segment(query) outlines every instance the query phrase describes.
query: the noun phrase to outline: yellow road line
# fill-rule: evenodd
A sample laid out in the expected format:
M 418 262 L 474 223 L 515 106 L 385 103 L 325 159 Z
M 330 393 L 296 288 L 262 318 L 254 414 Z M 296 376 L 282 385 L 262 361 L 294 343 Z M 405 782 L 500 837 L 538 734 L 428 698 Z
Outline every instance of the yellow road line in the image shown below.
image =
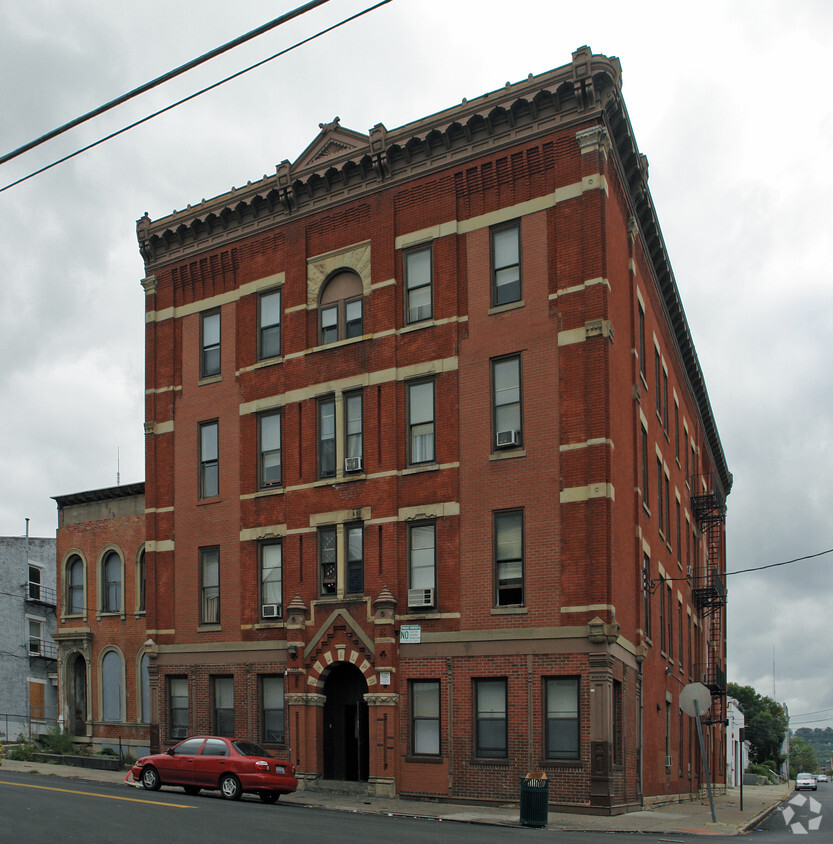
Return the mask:
M 165 802 L 134 798 L 123 797 L 111 795 L 107 795 L 69 789 L 29 784 L 23 784 L 0 780 L 0 785 L 9 785 L 19 787 L 53 791 L 58 792 L 111 799 L 130 802 L 190 809 L 197 807 L 181 804 L 174 804 Z

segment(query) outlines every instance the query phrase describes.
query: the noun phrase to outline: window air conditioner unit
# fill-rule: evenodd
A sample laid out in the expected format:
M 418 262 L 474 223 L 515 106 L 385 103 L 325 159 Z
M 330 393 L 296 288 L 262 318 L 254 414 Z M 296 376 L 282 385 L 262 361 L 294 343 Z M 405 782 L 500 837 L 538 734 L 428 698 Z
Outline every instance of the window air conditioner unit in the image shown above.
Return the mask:
M 666 755 L 665 761 L 666 767 L 671 767 L 672 765 L 672 756 L 668 755 L 667 757 Z
M 345 472 L 357 472 L 362 470 L 362 456 L 355 456 L 345 458 Z
M 519 432 L 516 430 L 509 430 L 505 431 L 498 431 L 496 437 L 496 443 L 498 448 L 503 448 L 517 446 L 519 443 Z
M 281 618 L 282 614 L 282 604 L 264 604 L 262 607 L 262 616 L 265 618 Z
M 417 588 L 408 590 L 408 608 L 434 607 L 435 602 L 435 590 L 432 588 Z

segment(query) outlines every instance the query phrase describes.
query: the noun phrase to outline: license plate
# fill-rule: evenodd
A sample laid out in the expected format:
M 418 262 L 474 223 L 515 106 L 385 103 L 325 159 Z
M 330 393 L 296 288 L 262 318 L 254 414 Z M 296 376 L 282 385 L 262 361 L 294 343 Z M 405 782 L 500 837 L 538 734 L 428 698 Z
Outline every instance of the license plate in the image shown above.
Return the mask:
M 285 767 L 283 766 L 276 766 L 276 773 L 285 773 Z

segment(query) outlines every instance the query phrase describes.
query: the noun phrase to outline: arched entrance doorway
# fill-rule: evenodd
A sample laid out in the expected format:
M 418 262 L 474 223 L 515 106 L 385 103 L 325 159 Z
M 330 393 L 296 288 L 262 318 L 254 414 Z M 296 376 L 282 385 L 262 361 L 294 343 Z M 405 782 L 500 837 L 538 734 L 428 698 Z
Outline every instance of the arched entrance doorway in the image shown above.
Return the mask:
M 325 697 L 323 739 L 324 779 L 356 781 L 367 781 L 369 772 L 368 707 L 364 697 L 368 689 L 366 679 L 359 669 L 348 663 L 339 663 L 332 666 L 325 679 L 323 691 Z
M 81 654 L 76 653 L 72 658 L 67 669 L 67 701 L 68 731 L 70 735 L 81 736 L 86 735 L 87 707 L 87 680 L 86 661 Z

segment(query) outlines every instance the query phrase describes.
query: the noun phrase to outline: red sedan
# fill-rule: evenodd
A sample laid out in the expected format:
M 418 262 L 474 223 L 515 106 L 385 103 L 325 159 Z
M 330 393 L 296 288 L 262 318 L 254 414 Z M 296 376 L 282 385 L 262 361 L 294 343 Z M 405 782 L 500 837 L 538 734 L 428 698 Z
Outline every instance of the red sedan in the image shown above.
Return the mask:
M 182 786 L 186 793 L 194 795 L 205 789 L 219 789 L 223 797 L 230 800 L 239 800 L 244 792 L 257 793 L 265 803 L 274 803 L 283 794 L 295 792 L 298 784 L 292 764 L 272 757 L 264 748 L 250 741 L 207 736 L 189 738 L 170 748 L 167 752 L 143 757 L 137 760 L 127 775 L 125 782 L 132 785 L 140 784 L 147 790 L 157 790 L 163 785 Z

